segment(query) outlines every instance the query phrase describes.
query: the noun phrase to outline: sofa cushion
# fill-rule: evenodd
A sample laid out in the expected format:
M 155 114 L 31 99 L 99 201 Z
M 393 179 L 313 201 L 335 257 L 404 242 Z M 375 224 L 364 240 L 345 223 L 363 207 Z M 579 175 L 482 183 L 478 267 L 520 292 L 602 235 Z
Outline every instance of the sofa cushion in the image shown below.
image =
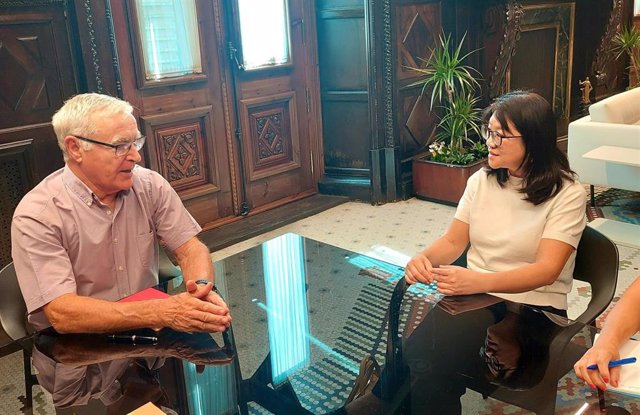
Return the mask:
M 589 107 L 589 111 L 592 121 L 599 122 L 625 124 L 637 124 L 640 120 L 640 87 L 639 87 L 612 96 L 593 104 Z

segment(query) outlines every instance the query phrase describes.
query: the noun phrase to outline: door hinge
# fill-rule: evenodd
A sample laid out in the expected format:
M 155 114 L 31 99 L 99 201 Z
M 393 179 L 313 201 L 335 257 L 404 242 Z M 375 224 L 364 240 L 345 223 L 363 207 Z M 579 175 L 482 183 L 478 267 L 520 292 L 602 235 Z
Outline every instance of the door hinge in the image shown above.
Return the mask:
M 307 113 L 310 113 L 311 102 L 310 92 L 308 88 L 305 88 L 305 95 L 306 109 Z

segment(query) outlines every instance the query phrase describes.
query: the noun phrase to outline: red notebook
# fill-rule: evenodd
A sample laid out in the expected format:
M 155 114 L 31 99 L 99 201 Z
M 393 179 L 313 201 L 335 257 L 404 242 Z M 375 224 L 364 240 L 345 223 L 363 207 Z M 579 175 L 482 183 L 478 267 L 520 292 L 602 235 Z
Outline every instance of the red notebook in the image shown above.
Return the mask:
M 162 299 L 170 297 L 170 295 L 157 289 L 153 288 L 149 288 L 139 292 L 123 298 L 117 302 L 127 302 L 148 300 L 155 299 Z

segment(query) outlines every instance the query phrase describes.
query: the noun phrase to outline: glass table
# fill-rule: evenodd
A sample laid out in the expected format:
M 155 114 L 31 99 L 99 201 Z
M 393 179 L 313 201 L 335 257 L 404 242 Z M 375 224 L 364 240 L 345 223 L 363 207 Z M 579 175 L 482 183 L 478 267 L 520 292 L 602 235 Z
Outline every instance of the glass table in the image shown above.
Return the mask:
M 362 358 L 370 354 L 383 368 L 374 391 L 381 413 L 440 413 L 439 406 L 451 413 L 487 414 L 516 413 L 511 405 L 542 413 L 598 413 L 598 397 L 572 375 L 572 365 L 590 343 L 595 330 L 540 310 L 487 295 L 443 297 L 430 285 L 405 286 L 402 267 L 293 234 L 286 234 L 215 263 L 217 286 L 229 306 L 233 321 L 232 329 L 222 334 L 137 331 L 137 334 L 158 336 L 158 344 L 113 344 L 101 335 L 60 335 L 44 332 L 33 337 L 33 362 L 41 386 L 49 393 L 58 413 L 127 413 L 150 401 L 166 413 L 189 414 L 324 414 L 342 410 L 358 376 Z M 166 282 L 161 288 L 171 294 L 184 290 L 180 278 Z M 622 396 L 606 395 L 607 400 L 628 407 L 634 404 Z M 0 401 L 17 397 L 3 394 Z

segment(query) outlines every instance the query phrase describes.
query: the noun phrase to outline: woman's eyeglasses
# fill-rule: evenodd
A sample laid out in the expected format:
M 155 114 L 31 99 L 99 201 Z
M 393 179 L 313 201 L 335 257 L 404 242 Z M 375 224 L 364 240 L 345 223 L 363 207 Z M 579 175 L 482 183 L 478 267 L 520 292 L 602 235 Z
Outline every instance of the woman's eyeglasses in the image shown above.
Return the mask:
M 83 141 L 108 147 L 115 149 L 115 155 L 119 157 L 128 154 L 133 145 L 138 152 L 142 148 L 146 139 L 145 135 L 140 137 L 131 142 L 122 143 L 118 144 L 113 144 L 99 141 L 76 135 L 72 136 Z
M 481 132 L 482 136 L 486 141 L 490 140 L 495 147 L 501 146 L 503 139 L 521 138 L 523 135 L 513 136 L 508 136 L 503 134 L 496 131 L 491 130 L 486 124 L 481 127 Z

